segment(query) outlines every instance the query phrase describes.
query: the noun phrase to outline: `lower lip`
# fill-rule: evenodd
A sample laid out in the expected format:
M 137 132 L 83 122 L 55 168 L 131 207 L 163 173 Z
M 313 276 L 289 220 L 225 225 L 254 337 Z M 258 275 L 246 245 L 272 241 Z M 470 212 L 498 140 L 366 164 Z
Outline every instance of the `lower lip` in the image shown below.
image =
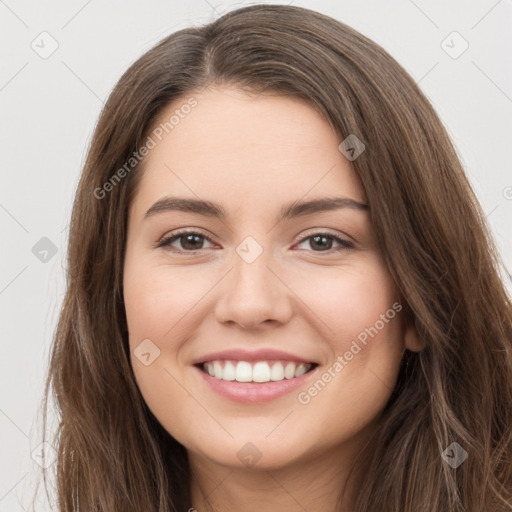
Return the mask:
M 211 376 L 203 371 L 199 367 L 194 367 L 209 386 L 215 391 L 221 395 L 234 401 L 244 403 L 259 403 L 271 401 L 287 394 L 295 390 L 305 383 L 316 371 L 318 366 L 299 377 L 277 381 L 272 381 L 264 383 L 242 383 L 235 381 L 225 381 Z

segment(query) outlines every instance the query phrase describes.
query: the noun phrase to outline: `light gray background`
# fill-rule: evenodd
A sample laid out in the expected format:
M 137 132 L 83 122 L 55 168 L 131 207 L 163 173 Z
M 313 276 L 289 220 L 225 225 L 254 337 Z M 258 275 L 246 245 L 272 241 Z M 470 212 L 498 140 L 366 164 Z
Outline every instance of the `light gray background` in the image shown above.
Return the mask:
M 0 192 L 0 218 L 3 236 L 0 283 L 0 307 L 2 334 L 0 365 L 0 512 L 27 510 L 40 467 L 37 461 L 41 439 L 41 415 L 39 409 L 50 344 L 64 291 L 64 275 L 67 228 L 73 196 L 91 134 L 103 103 L 121 74 L 138 57 L 165 36 L 183 27 L 205 23 L 236 7 L 262 2 L 222 2 L 213 0 L 165 1 L 26 1 L 0 0 L 0 47 L 2 65 L 0 75 L 0 145 L 2 184 Z M 511 140 L 512 116 L 512 71 L 510 65 L 512 6 L 511 0 L 447 1 L 394 0 L 390 1 L 296 1 L 292 4 L 314 9 L 345 22 L 383 46 L 409 71 L 437 109 L 457 148 L 487 217 L 507 268 L 512 269 L 512 236 L 510 225 L 512 209 Z M 31 250 L 45 236 L 56 246 L 57 253 L 52 255 Z M 51 50 L 51 44 L 59 44 L 56 52 L 44 59 L 39 54 Z M 465 42 L 452 32 L 457 31 L 470 47 L 456 59 Z M 42 496 L 38 510 L 51 510 Z M 44 30 L 52 36 L 39 36 Z

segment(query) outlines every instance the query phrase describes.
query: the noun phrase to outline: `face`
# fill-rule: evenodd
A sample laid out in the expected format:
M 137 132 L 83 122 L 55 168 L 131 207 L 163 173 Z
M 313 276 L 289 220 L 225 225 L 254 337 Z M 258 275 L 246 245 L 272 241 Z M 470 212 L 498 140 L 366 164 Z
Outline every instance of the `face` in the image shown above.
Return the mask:
M 146 156 L 144 173 L 129 212 L 129 225 L 124 266 L 124 296 L 129 332 L 131 363 L 143 397 L 162 426 L 196 458 L 226 466 L 276 468 L 328 454 L 338 454 L 354 444 L 374 424 L 392 392 L 404 348 L 417 349 L 405 324 L 399 294 L 380 252 L 368 210 L 361 206 L 367 200 L 351 164 L 338 149 L 341 140 L 316 110 L 300 100 L 275 95 L 250 96 L 235 89 L 223 88 L 192 95 L 197 103 L 191 109 L 180 109 L 190 98 L 184 97 L 167 107 L 156 124 L 167 122 L 176 109 L 185 113 Z M 329 198 L 342 200 L 325 209 L 300 204 Z

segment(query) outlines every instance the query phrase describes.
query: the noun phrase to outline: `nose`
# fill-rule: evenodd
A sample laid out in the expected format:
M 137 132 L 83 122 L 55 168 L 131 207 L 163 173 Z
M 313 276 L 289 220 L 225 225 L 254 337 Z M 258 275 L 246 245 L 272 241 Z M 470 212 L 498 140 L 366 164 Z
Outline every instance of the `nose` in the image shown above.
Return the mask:
M 263 325 L 282 324 L 286 323 L 292 315 L 291 292 L 284 282 L 275 263 L 270 256 L 270 251 L 265 251 L 254 261 L 248 262 L 235 253 L 232 269 L 223 280 L 223 285 L 219 290 L 219 297 L 215 309 L 215 315 L 218 322 L 236 324 L 246 329 L 255 328 Z

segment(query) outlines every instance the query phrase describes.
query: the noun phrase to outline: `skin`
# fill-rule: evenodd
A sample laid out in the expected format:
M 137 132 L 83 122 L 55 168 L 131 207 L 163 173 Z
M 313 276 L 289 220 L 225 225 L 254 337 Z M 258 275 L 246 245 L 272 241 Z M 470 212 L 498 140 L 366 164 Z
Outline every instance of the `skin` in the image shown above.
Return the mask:
M 412 326 L 407 326 L 402 311 L 389 321 L 317 395 L 306 404 L 298 403 L 297 394 L 307 389 L 344 353 L 363 330 L 373 325 L 401 298 L 378 247 L 369 212 L 348 208 L 316 213 L 276 223 L 277 214 L 284 203 L 330 196 L 347 197 L 364 203 L 367 199 L 349 160 L 338 150 L 341 139 L 316 110 L 302 100 L 274 95 L 251 96 L 234 88 L 222 87 L 195 94 L 198 104 L 144 159 L 144 175 L 130 208 L 124 272 L 124 293 L 133 370 L 145 401 L 165 429 L 186 447 L 193 473 L 191 506 L 202 512 L 206 498 L 216 511 L 349 510 L 360 474 L 354 473 L 346 485 L 341 508 L 336 505 L 353 461 L 377 426 L 379 415 L 391 395 L 405 348 L 416 351 L 423 349 Z M 265 404 L 239 403 L 219 395 L 207 386 L 190 361 L 214 351 L 235 348 L 254 350 L 269 347 L 286 350 L 320 364 L 300 389 Z M 167 211 L 144 218 L 146 211 L 158 200 L 167 195 L 216 201 L 229 213 L 224 221 L 189 212 Z M 167 247 L 154 246 L 179 228 L 187 228 L 209 238 L 196 239 L 194 253 L 182 236 Z M 264 251 L 253 263 L 247 263 L 235 250 L 248 235 L 254 238 Z M 161 351 L 147 367 L 133 353 L 145 338 Z M 236 454 L 250 441 L 262 456 L 255 464 L 247 465 Z M 353 243 L 353 248 L 343 248 L 331 237 L 322 249 L 311 237 L 324 231 Z M 188 95 L 164 108 L 157 123 L 166 120 L 187 101 Z

